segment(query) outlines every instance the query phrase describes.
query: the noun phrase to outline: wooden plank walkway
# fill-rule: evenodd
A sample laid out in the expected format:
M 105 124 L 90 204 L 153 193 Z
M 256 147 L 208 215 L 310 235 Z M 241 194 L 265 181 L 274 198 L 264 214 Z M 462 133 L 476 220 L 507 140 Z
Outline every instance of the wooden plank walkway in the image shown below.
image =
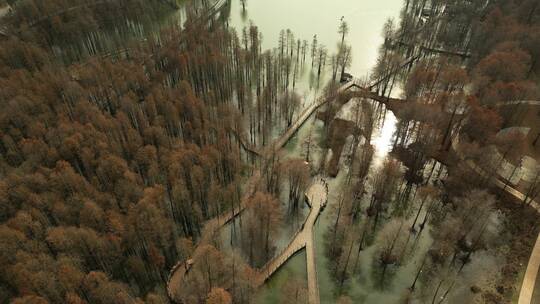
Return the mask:
M 457 51 L 446 50 L 444 49 L 421 46 L 421 50 L 425 52 L 437 53 L 439 54 L 451 56 L 455 56 L 463 58 L 469 58 L 471 57 L 471 53 L 467 52 Z
M 319 304 L 317 279 L 315 267 L 315 255 L 314 250 L 313 237 L 308 235 L 313 233 L 312 226 L 309 230 L 305 230 L 306 224 L 310 223 L 314 224 L 322 208 L 326 202 L 326 195 L 317 199 L 308 190 L 308 202 L 316 201 L 315 205 L 312 202 L 310 213 L 302 230 L 297 232 L 288 246 L 277 257 L 273 259 L 260 271 L 261 275 L 259 281 L 261 285 L 296 253 L 310 244 L 308 248 L 308 281 L 311 286 L 310 297 L 310 303 Z M 242 145 L 254 153 L 264 158 L 270 156 L 272 152 L 276 151 L 282 148 L 315 111 L 324 104 L 332 100 L 335 96 L 321 97 L 314 103 L 303 111 L 293 125 L 270 145 L 261 149 L 258 149 L 246 144 L 242 137 L 234 132 L 233 133 L 239 140 Z M 195 261 L 200 254 L 201 244 L 205 244 L 209 243 L 215 233 L 222 227 L 245 210 L 249 198 L 256 189 L 256 185 L 259 179 L 260 173 L 259 170 L 248 182 L 252 189 L 246 192 L 238 209 L 229 212 L 225 215 L 220 216 L 205 223 L 201 238 L 196 247 L 191 259 Z M 181 284 L 186 273 L 186 269 L 182 261 L 172 268 L 169 275 L 167 286 L 167 292 L 170 298 L 174 301 L 178 301 L 179 297 L 178 292 L 178 288 Z M 346 83 L 337 90 L 337 94 L 341 93 L 349 88 L 352 83 Z M 309 189 L 318 189 L 322 189 L 320 187 L 312 188 Z
M 308 278 L 308 303 L 313 304 L 320 304 L 320 298 L 318 282 L 318 275 L 316 265 L 316 253 L 315 249 L 313 228 L 314 227 L 310 227 L 310 231 L 309 240 L 306 245 L 307 274 Z
M 314 239 L 314 226 L 318 217 L 326 205 L 328 196 L 326 183 L 322 180 L 319 180 L 311 185 L 306 194 L 307 201 L 311 208 L 309 214 L 301 228 L 293 237 L 288 246 L 279 254 L 271 260 L 262 268 L 259 271 L 261 277 L 259 283 L 261 285 L 265 282 L 296 253 L 305 248 L 306 252 L 307 275 L 308 281 L 308 299 L 310 304 L 320 304 L 318 283 L 317 282 L 316 257 Z
M 307 194 L 308 200 L 312 205 L 312 209 L 317 212 L 316 216 L 310 217 L 308 219 L 305 226 L 309 235 L 306 245 L 306 252 L 307 266 L 309 302 L 311 304 L 319 304 L 320 302 L 317 268 L 316 265 L 316 256 L 314 236 L 314 226 L 319 215 L 326 206 L 328 198 L 328 185 L 323 180 L 323 184 L 319 183 L 315 187 L 311 187 Z
M 276 152 L 283 148 L 287 143 L 302 126 L 313 114 L 318 109 L 325 104 L 331 101 L 339 94 L 356 85 L 357 80 L 352 80 L 341 85 L 336 92 L 336 93 L 330 96 L 321 96 L 312 104 L 305 109 L 301 113 L 292 125 L 271 144 L 261 148 L 256 147 L 249 143 L 247 141 L 244 136 L 240 135 L 235 131 L 230 132 L 236 137 L 243 149 L 255 155 L 262 157 L 269 157 L 272 152 Z
M 259 286 L 263 284 L 296 253 L 305 248 L 307 268 L 309 304 L 320 304 L 317 276 L 313 227 L 322 210 L 326 204 L 328 195 L 326 182 L 320 180 L 309 188 L 306 194 L 308 203 L 311 208 L 309 215 L 301 229 L 297 231 L 286 248 L 259 270 L 260 277 L 258 281 Z M 289 128 L 268 146 L 259 149 L 248 144 L 242 136 L 233 132 L 243 147 L 247 150 L 261 157 L 266 158 L 283 147 L 316 110 L 340 94 L 353 87 L 357 87 L 365 90 L 369 90 L 417 59 L 419 55 L 409 58 L 401 65 L 373 83 L 368 89 L 362 87 L 356 78 L 341 85 L 336 92 L 330 96 L 321 96 L 316 101 L 303 111 Z M 246 207 L 246 203 L 253 190 L 247 193 L 242 200 L 241 206 L 236 210 L 231 211 L 224 216 L 208 221 L 202 234 L 199 244 L 209 243 L 213 235 L 223 226 L 241 213 Z M 186 271 L 182 263 L 178 263 L 171 270 L 167 286 L 168 295 L 174 302 L 179 298 L 177 293 Z M 201 246 L 197 246 L 192 256 L 193 261 L 197 259 Z M 256 184 L 255 180 L 250 178 L 250 184 Z
M 525 201 L 526 196 L 518 190 L 513 187 L 509 183 L 508 185 L 499 178 L 492 178 L 494 185 L 513 197 L 516 201 L 521 202 Z M 471 160 L 465 158 L 464 154 L 460 152 L 459 147 L 459 142 L 457 139 L 453 141 L 452 146 L 453 149 L 461 160 L 470 168 L 476 173 L 482 177 L 486 177 L 490 176 L 484 170 Z M 534 200 L 530 202 L 530 206 L 539 212 L 540 212 L 540 207 L 539 203 Z
M 312 226 L 309 230 L 305 228 L 310 224 L 313 225 L 321 210 L 326 202 L 326 195 L 317 197 L 313 195 L 308 191 L 307 195 L 311 205 L 311 209 L 303 229 L 297 232 L 288 247 L 275 258 L 270 261 L 260 272 L 261 276 L 259 280 L 261 285 L 296 253 L 310 244 L 308 254 L 311 260 L 308 260 L 308 281 L 311 285 L 310 298 L 315 304 L 319 304 L 318 291 L 315 264 L 313 237 L 308 235 L 313 233 Z M 249 190 L 245 193 L 240 206 L 236 209 L 206 222 L 200 239 L 192 255 L 192 260 L 196 260 L 200 253 L 201 244 L 208 244 L 214 235 L 226 224 L 244 211 L 247 205 L 247 201 L 256 190 L 256 186 L 261 172 L 257 171 L 249 181 Z M 282 148 L 315 111 L 320 107 L 334 98 L 336 96 L 322 97 L 303 111 L 292 126 L 271 144 L 261 149 L 257 149 L 246 144 L 240 135 L 236 134 L 242 144 L 254 153 L 264 158 L 268 157 L 274 152 Z M 178 301 L 179 297 L 179 288 L 186 273 L 186 268 L 181 260 L 172 268 L 169 275 L 167 286 L 167 292 L 170 298 L 174 301 Z M 326 194 L 326 186 L 313 186 L 309 188 L 317 193 L 323 187 Z M 349 86 L 346 84 L 337 89 L 337 94 L 346 90 Z
M 261 150 L 247 141 L 245 137 L 237 132 L 236 130 L 231 130 L 233 131 L 230 131 L 238 141 L 239 142 L 241 147 L 246 151 L 256 156 L 263 156 L 263 154 Z
M 394 68 L 385 75 L 379 78 L 372 83 L 367 89 L 370 90 L 392 77 L 401 70 L 420 58 L 420 54 L 416 54 L 418 55 L 415 55 L 405 59 L 400 65 Z
M 540 233 L 537 239 L 527 266 L 519 296 L 518 304 L 533 304 L 533 296 L 537 280 L 540 280 L 540 278 L 538 275 L 540 267 Z
M 388 40 L 390 41 L 390 42 L 393 46 L 398 45 L 406 46 L 411 47 L 418 47 L 420 51 L 427 53 L 433 53 L 445 55 L 450 56 L 455 56 L 463 58 L 470 58 L 472 53 L 460 51 L 456 51 L 448 50 L 440 48 L 427 46 L 423 45 L 419 45 L 415 43 L 401 41 L 397 41 L 393 39 Z
M 257 190 L 257 186 L 260 179 L 260 172 L 257 171 L 248 181 L 243 197 L 239 206 L 228 212 L 223 215 L 219 215 L 212 219 L 205 222 L 201 236 L 191 256 L 191 260 L 197 260 L 201 253 L 202 245 L 209 244 L 218 231 L 229 222 L 240 214 L 246 209 L 248 201 Z M 189 268 L 185 267 L 185 261 L 180 261 L 170 269 L 166 287 L 169 298 L 174 302 L 179 303 L 179 289 Z

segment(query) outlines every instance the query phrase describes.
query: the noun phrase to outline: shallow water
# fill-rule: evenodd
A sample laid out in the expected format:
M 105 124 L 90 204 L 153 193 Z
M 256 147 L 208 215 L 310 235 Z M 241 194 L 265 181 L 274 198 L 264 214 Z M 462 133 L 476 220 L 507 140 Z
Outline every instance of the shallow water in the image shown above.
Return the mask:
M 330 54 L 337 52 L 340 37 L 338 29 L 342 15 L 349 25 L 349 33 L 346 40 L 352 47 L 352 64 L 348 72 L 358 77 L 365 77 L 376 63 L 378 47 L 383 43 L 381 33 L 383 25 L 387 18 L 398 18 L 402 0 L 363 1 L 342 0 L 328 1 L 299 0 L 295 1 L 279 0 L 270 2 L 261 0 L 247 0 L 245 12 L 239 0 L 234 0 L 232 4 L 229 25 L 236 28 L 238 32 L 252 22 L 256 25 L 263 36 L 263 48 L 270 49 L 277 46 L 281 29 L 290 29 L 297 39 L 307 40 L 310 45 L 314 35 L 317 35 L 318 43 L 324 45 Z M 331 220 L 323 213 L 316 224 L 315 233 L 319 285 L 321 296 L 321 303 L 334 303 L 333 283 L 326 267 L 323 244 L 324 234 Z M 288 275 L 288 280 L 298 279 L 305 280 L 305 253 L 292 259 L 272 278 L 261 293 L 258 303 L 278 303 L 281 284 L 284 275 Z M 384 119 L 385 123 L 373 133 L 373 142 L 375 149 L 374 165 L 380 166 L 391 148 L 391 140 L 398 120 L 390 113 Z M 302 143 L 311 132 L 314 142 L 319 142 L 319 135 L 323 125 L 312 116 L 291 140 L 286 147 L 287 157 L 302 157 Z M 299 95 L 303 97 L 306 106 L 315 100 L 324 84 L 313 85 L 313 71 L 310 71 L 310 59 L 308 58 L 297 88 Z M 337 190 L 346 170 L 341 170 L 337 178 L 330 181 L 330 189 Z M 312 163 L 319 164 L 320 149 L 312 152 Z M 322 82 L 329 78 L 329 71 L 325 71 Z M 334 194 L 330 199 L 330 204 L 334 203 L 336 199 Z M 367 290 L 357 292 L 359 295 Z M 303 268 L 304 271 L 293 271 Z
M 346 40 L 352 46 L 353 60 L 348 72 L 359 78 L 366 76 L 376 63 L 378 47 L 383 43 L 381 32 L 387 17 L 397 19 L 402 5 L 402 0 L 359 1 L 349 0 L 326 1 L 320 0 L 277 0 L 273 1 L 255 0 L 247 0 L 245 10 L 243 10 L 240 0 L 232 0 L 230 8 L 229 25 L 236 28 L 238 33 L 252 21 L 263 35 L 263 49 L 270 49 L 277 46 L 281 30 L 290 29 L 297 39 L 306 40 L 310 43 L 316 34 L 319 44 L 324 44 L 330 53 L 336 53 L 340 39 L 337 29 L 342 17 L 348 22 L 350 31 Z M 368 246 L 359 254 L 358 273 L 354 275 L 343 290 L 356 303 L 397 303 L 411 284 L 425 254 L 432 242 L 428 225 L 418 239 L 414 240 L 416 249 L 399 268 L 392 269 L 385 290 L 378 288 L 373 275 L 375 245 Z M 321 303 L 335 303 L 338 287 L 330 272 L 329 262 L 325 254 L 325 233 L 335 219 L 329 211 L 338 201 L 348 169 L 342 163 L 340 172 L 336 178 L 328 180 L 330 192 L 329 205 L 318 219 L 315 228 L 315 245 L 318 280 Z M 291 259 L 268 281 L 259 293 L 256 303 L 283 303 L 282 292 L 287 283 L 296 280 L 306 284 L 306 256 L 304 250 Z M 500 258 L 492 256 L 487 252 L 479 252 L 472 256 L 472 261 L 464 269 L 462 283 L 458 284 L 450 296 L 449 303 L 466 303 L 471 301 L 470 285 L 479 281 L 488 274 L 495 274 L 502 263 Z M 375 151 L 369 177 L 381 167 L 391 151 L 398 120 L 392 112 L 383 110 L 373 134 L 372 141 Z M 302 157 L 302 142 L 311 134 L 314 142 L 319 142 L 323 123 L 311 117 L 299 130 L 284 148 L 284 157 Z M 325 81 L 330 77 L 329 71 L 323 72 L 322 80 L 318 84 L 314 83 L 314 75 L 310 68 L 311 62 L 308 58 L 296 88 L 297 93 L 304 98 L 304 107 L 312 103 L 320 93 Z M 288 239 L 297 228 L 292 225 L 287 225 L 282 230 L 276 243 L 278 250 L 286 246 Z M 338 116 L 344 119 L 350 118 L 352 102 L 344 106 Z M 311 164 L 318 164 L 322 154 L 320 148 L 312 151 Z M 230 240 L 231 224 L 222 234 L 225 244 Z M 421 301 L 422 291 L 415 294 L 414 304 Z M 386 225 L 387 221 L 383 220 L 380 226 Z M 275 130 L 275 137 L 281 131 Z M 307 207 L 302 214 L 307 214 Z
M 244 13 L 239 0 L 233 0 L 231 11 L 230 24 L 238 29 L 249 24 L 250 20 L 254 22 L 263 34 L 263 48 L 269 49 L 277 45 L 280 29 L 290 29 L 298 39 L 307 40 L 310 44 L 315 34 L 320 42 L 332 53 L 336 51 L 341 38 L 337 31 L 342 16 L 349 26 L 348 43 L 352 46 L 353 62 L 350 71 L 358 77 L 363 77 L 369 72 L 376 62 L 377 56 L 377 51 L 383 40 L 381 33 L 384 24 L 387 18 L 398 19 L 403 0 L 381 0 L 377 1 L 365 0 L 276 0 L 272 1 L 258 0 L 246 0 L 246 12 Z
M 248 27 L 252 24 L 257 26 L 262 35 L 262 49 L 271 51 L 279 45 L 280 31 L 289 29 L 294 35 L 295 39 L 308 42 L 308 49 L 305 63 L 299 70 L 299 79 L 294 91 L 302 98 L 303 109 L 313 103 L 320 94 L 331 77 L 331 71 L 330 56 L 337 53 L 341 40 L 341 35 L 337 32 L 342 16 L 349 26 L 349 32 L 345 39 L 346 43 L 352 47 L 352 65 L 345 71 L 359 78 L 365 78 L 376 63 L 378 47 L 384 42 L 381 33 L 385 21 L 389 18 L 399 19 L 402 0 L 383 0 L 379 1 L 359 0 L 340 0 L 334 1 L 314 0 L 278 0 L 274 1 L 250 0 L 245 0 L 245 11 L 240 0 L 232 0 L 230 8 L 229 25 L 241 33 L 243 28 Z M 318 45 L 323 45 L 329 54 L 326 63 L 319 80 L 317 76 L 317 63 L 312 69 L 312 61 L 309 55 L 313 38 L 316 34 Z M 273 133 L 279 134 L 283 129 Z
M 409 248 L 401 267 L 389 267 L 389 274 L 385 280 L 385 287 L 381 289 L 377 278 L 374 274 L 376 247 L 375 243 L 365 248 L 359 255 L 357 272 L 345 284 L 342 293 L 348 295 L 354 303 L 398 303 L 410 287 L 426 253 L 433 241 L 430 233 L 431 227 L 429 223 L 417 239 L 416 234 L 411 234 L 410 242 L 413 252 Z M 337 177 L 328 179 L 330 193 L 328 206 L 319 218 L 315 228 L 315 243 L 318 280 L 321 303 L 335 303 L 337 299 L 339 286 L 331 274 L 330 263 L 325 253 L 325 234 L 334 223 L 335 217 L 329 210 L 338 203 L 347 174 L 347 168 L 342 159 L 341 169 Z M 504 261 L 502 257 L 494 256 L 492 252 L 486 251 L 479 251 L 472 256 L 470 262 L 466 265 L 455 286 L 448 296 L 447 303 L 472 303 L 474 295 L 471 291 L 471 286 L 489 286 L 495 279 Z M 374 131 L 372 142 L 375 152 L 368 179 L 371 179 L 387 157 L 393 157 L 388 154 L 391 150 L 398 119 L 390 112 L 384 113 Z M 318 134 L 323 125 L 321 121 L 310 121 L 299 130 L 297 136 L 286 147 L 288 153 L 298 156 L 301 150 L 300 145 L 302 138 L 306 138 L 312 128 L 312 134 Z M 305 259 L 295 258 L 284 265 L 282 272 L 289 274 L 289 280 L 300 279 L 305 280 L 305 272 L 291 271 L 305 266 Z M 413 303 L 423 303 L 426 299 L 432 297 L 432 290 L 422 289 L 422 280 L 416 283 L 417 288 L 413 296 Z M 414 204 L 402 229 L 406 230 L 411 226 L 412 216 L 418 209 L 419 199 L 412 198 L 410 204 Z M 440 164 L 432 161 L 426 165 L 424 172 L 427 177 L 435 164 L 435 169 L 431 181 L 438 178 Z M 280 294 L 280 288 L 272 283 L 273 277 L 263 293 L 267 295 L 272 292 Z M 261 297 L 261 301 L 256 303 L 281 303 L 273 297 Z M 496 230 L 500 227 L 501 219 L 495 214 L 491 228 Z M 371 189 L 368 181 L 367 189 L 368 193 L 364 198 L 363 206 L 368 205 Z M 379 226 L 378 231 L 388 224 L 389 218 L 385 218 Z M 440 175 L 447 174 L 443 166 Z M 320 155 L 315 155 L 315 164 Z M 284 279 L 280 276 L 279 281 Z M 343 110 L 347 109 L 347 104 Z

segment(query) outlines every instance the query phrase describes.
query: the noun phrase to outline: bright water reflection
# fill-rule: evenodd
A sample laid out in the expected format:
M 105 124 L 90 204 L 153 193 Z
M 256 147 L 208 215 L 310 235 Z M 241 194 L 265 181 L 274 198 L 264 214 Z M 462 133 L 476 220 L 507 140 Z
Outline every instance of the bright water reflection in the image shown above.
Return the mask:
M 336 51 L 340 38 L 337 32 L 341 17 L 348 21 L 349 27 L 348 43 L 352 46 L 353 56 L 353 63 L 350 69 L 356 76 L 361 77 L 366 75 L 376 63 L 378 48 L 382 45 L 383 39 L 381 35 L 383 26 L 387 18 L 398 19 L 403 0 L 381 0 L 377 1 L 367 0 L 277 0 L 270 1 L 264 0 L 246 0 L 246 18 L 242 17 L 242 6 L 239 0 L 233 0 L 230 24 L 238 29 L 249 24 L 250 20 L 254 22 L 263 34 L 263 48 L 270 49 L 277 45 L 280 30 L 289 29 L 300 39 L 307 40 L 311 43 L 313 36 L 317 35 L 318 41 L 324 45 L 332 52 Z
M 384 114 L 385 116 L 382 126 L 376 130 L 376 133 L 372 141 L 372 145 L 374 146 L 375 150 L 373 158 L 373 162 L 374 166 L 378 167 L 382 165 L 387 157 L 392 148 L 393 142 L 393 137 L 396 131 L 397 125 L 397 119 L 393 112 L 389 111 Z

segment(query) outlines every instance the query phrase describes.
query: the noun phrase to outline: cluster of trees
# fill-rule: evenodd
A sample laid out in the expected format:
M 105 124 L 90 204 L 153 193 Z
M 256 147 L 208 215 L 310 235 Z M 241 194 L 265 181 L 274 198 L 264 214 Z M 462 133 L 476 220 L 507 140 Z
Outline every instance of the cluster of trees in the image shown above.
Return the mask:
M 351 141 L 347 145 L 348 152 L 344 158 L 348 167 L 346 182 L 343 193 L 331 211 L 332 224 L 326 232 L 325 249 L 331 263 L 331 273 L 339 284 L 339 292 L 341 292 L 345 284 L 352 275 L 360 270 L 359 259 L 360 254 L 372 241 L 374 229 L 377 225 L 378 218 L 382 210 L 382 200 L 372 200 L 368 212 L 364 205 L 368 184 L 368 175 L 372 162 L 374 151 L 371 141 L 371 133 L 375 127 L 375 123 L 382 112 L 375 112 L 371 103 L 366 100 L 356 100 L 353 109 L 353 118 L 354 130 Z M 384 183 L 396 181 L 397 174 L 389 164 L 387 173 L 391 174 L 387 179 L 381 175 L 378 183 L 380 192 L 391 191 L 392 185 Z M 337 159 L 341 159 L 338 154 Z
M 488 166 L 484 169 L 493 176 L 501 167 L 505 158 L 518 168 L 527 146 L 534 145 L 534 135 L 527 138 L 518 132 L 498 134 L 503 127 L 507 127 L 518 121 L 523 113 L 511 107 L 500 107 L 506 103 L 537 98 L 539 91 L 535 62 L 538 58 L 537 50 L 533 47 L 539 21 L 535 1 L 515 1 L 511 3 L 458 1 L 443 3 L 439 1 L 406 1 L 400 28 L 396 30 L 393 21 L 387 22 L 383 32 L 387 42 L 381 47 L 379 62 L 375 70 L 376 90 L 381 96 L 389 96 L 399 80 L 403 82 L 403 94 L 408 106 L 397 106 L 397 113 L 401 119 L 395 143 L 401 145 L 415 141 L 411 136 L 423 139 L 427 135 L 436 146 L 424 147 L 436 156 L 449 150 L 459 135 L 462 153 Z M 455 37 L 450 37 L 438 28 L 460 28 Z M 404 37 L 408 43 L 391 43 Z M 442 51 L 435 53 L 429 50 L 434 47 Z M 508 32 L 521 34 L 517 35 L 498 34 Z M 464 62 L 464 52 L 469 59 Z M 494 153 L 493 145 L 500 153 Z M 392 57 L 406 58 L 397 60 Z M 458 49 L 450 47 L 460 45 Z M 456 44 L 457 37 L 461 43 Z
M 179 288 L 177 301 L 184 303 L 228 304 L 235 303 L 252 303 L 253 297 L 257 286 L 258 274 L 249 266 L 244 262 L 244 258 L 237 252 L 227 255 L 212 245 L 201 245 L 200 254 L 197 258 L 197 262 L 189 269 L 189 275 L 178 288 Z
M 417 273 L 402 298 L 403 304 L 419 298 L 431 303 L 443 303 L 463 278 L 462 272 L 475 253 L 482 250 L 503 251 L 507 257 L 497 289 L 487 284 L 480 287 L 482 301 L 503 302 L 512 296 L 512 283 L 517 276 L 520 261 L 526 260 L 527 256 L 521 253 L 531 246 L 530 229 L 534 229 L 536 217 L 525 209 L 516 209 L 506 203 L 506 197 L 495 196 L 488 190 L 489 180 L 495 178 L 505 159 L 517 164 L 524 155 L 526 139 L 520 132 L 497 133 L 508 123 L 507 115 L 497 106 L 501 103 L 538 97 L 537 48 L 536 35 L 540 21 L 537 1 L 408 1 L 404 3 L 399 29 L 391 19 L 384 27 L 385 44 L 381 47 L 378 63 L 373 72 L 371 89 L 377 93 L 377 99 L 387 104 L 399 118 L 392 156 L 368 178 L 356 171 L 357 167 L 370 169 L 370 153 L 363 153 L 357 142 L 351 147 L 359 147 L 350 156 L 353 161 L 347 182 L 332 214 L 334 223 L 327 231 L 326 253 L 331 261 L 331 271 L 339 287 L 337 294 L 346 293 L 345 287 L 350 277 L 360 272 L 362 267 L 357 262 L 362 251 L 371 244 L 375 246 L 372 277 L 379 287 L 385 288 L 389 284 L 391 275 L 400 267 L 414 261 L 417 266 Z M 471 174 L 470 169 L 455 162 L 452 146 L 459 138 L 460 154 L 484 167 L 486 175 Z M 525 189 L 527 204 L 540 195 L 538 181 L 534 179 Z M 519 240 L 508 249 L 500 243 L 505 230 L 519 234 Z M 419 251 L 417 245 L 424 231 L 429 231 L 433 242 L 426 251 Z M 402 87 L 403 99 L 390 99 L 397 86 Z M 496 209 L 501 209 L 506 220 L 503 225 L 494 224 L 500 216 Z M 448 172 L 436 161 L 433 157 L 448 165 Z M 370 127 L 359 124 L 360 133 Z M 420 281 L 422 292 L 414 292 Z M 521 216 L 524 221 L 510 222 Z M 492 153 L 494 146 L 500 153 Z
M 162 48 L 154 41 L 134 51 L 131 58 L 123 60 L 93 59 L 82 65 L 61 66 L 42 41 L 23 34 L 25 38 L 9 37 L 2 43 L 0 77 L 3 89 L 0 98 L 4 108 L 0 117 L 0 200 L 1 244 L 0 301 L 68 303 L 134 303 L 144 300 L 149 303 L 167 303 L 164 287 L 170 267 L 180 259 L 189 257 L 189 239 L 199 236 L 203 221 L 239 204 L 244 171 L 239 145 L 229 131 L 237 129 L 239 111 L 223 96 L 209 97 L 211 88 L 216 91 L 226 83 L 232 86 L 234 81 L 218 74 L 205 78 L 203 87 L 199 73 L 221 65 L 226 57 L 217 46 L 229 32 L 211 33 L 200 27 L 196 34 L 186 33 L 181 42 L 179 29 L 168 32 Z M 81 9 L 67 11 L 44 21 L 55 23 L 48 26 L 36 25 L 36 35 L 46 30 L 44 37 L 57 37 L 57 30 L 67 31 L 72 27 L 86 29 L 78 22 L 107 22 L 98 18 L 116 17 L 117 10 L 132 4 L 119 1 L 107 1 L 101 6 L 79 3 L 20 1 L 13 4 L 15 18 L 22 28 L 41 19 L 40 15 L 79 5 Z M 154 4 L 138 2 L 142 7 L 133 6 L 133 12 Z M 208 249 L 209 258 L 215 259 L 215 249 Z M 218 285 L 211 283 L 203 298 Z M 96 20 L 88 21 L 82 15 Z
M 93 58 L 81 64 L 61 65 L 54 47 L 83 39 L 94 45 L 92 33 L 106 27 L 115 27 L 118 15 L 132 21 L 149 12 L 156 13 L 170 1 L 114 0 L 97 2 L 12 0 L 11 33 L 0 45 L 0 170 L 0 302 L 27 303 L 168 303 L 164 289 L 170 267 L 190 258 L 205 221 L 242 205 L 243 183 L 250 173 L 246 145 L 259 146 L 270 144 L 273 134 L 291 126 L 303 103 L 295 91 L 301 72 L 310 67 L 317 80 L 328 66 L 335 83 L 351 62 L 351 51 L 345 40 L 349 28 L 343 21 L 339 29 L 341 39 L 337 54 L 330 57 L 315 35 L 312 42 L 296 39 L 291 31 L 282 31 L 277 49 L 262 52 L 262 36 L 254 24 L 238 34 L 233 30 L 216 27 L 211 31 L 201 22 L 187 22 L 183 28 L 171 28 L 126 50 L 126 57 L 115 59 Z M 537 0 L 523 0 L 486 2 L 406 0 L 400 30 L 390 21 L 385 27 L 385 39 L 374 75 L 376 93 L 388 98 L 401 79 L 408 105 L 397 110 L 400 121 L 395 142 L 397 156 L 408 169 L 404 173 L 398 161 L 387 160 L 368 181 L 373 154 L 371 139 L 374 125 L 383 113 L 364 100 L 357 103 L 350 131 L 354 139 L 348 143 L 348 172 L 346 188 L 333 213 L 335 222 L 328 232 L 327 254 L 331 257 L 333 273 L 341 288 L 359 268 L 358 259 L 365 246 L 376 242 L 376 272 L 382 285 L 387 284 L 389 271 L 403 264 L 428 223 L 432 223 L 434 243 L 423 259 L 410 291 L 415 289 L 417 278 L 435 284 L 433 299 L 447 296 L 472 254 L 491 245 L 494 197 L 480 190 L 487 182 L 456 168 L 445 181 L 444 193 L 432 186 L 436 165 L 428 166 L 430 156 L 444 156 L 457 136 L 462 136 L 468 157 L 480 156 L 488 144 L 496 144 L 504 158 L 520 158 L 524 139 L 518 134 L 496 137 L 504 121 L 494 104 L 533 96 L 537 93 L 539 12 Z M 228 256 L 219 251 L 219 241 L 204 245 L 179 293 L 185 303 L 250 303 L 258 277 L 252 267 L 261 267 L 274 255 L 277 230 L 284 217 L 278 198 L 287 196 L 287 215 L 297 215 L 309 180 L 310 169 L 303 159 L 283 160 L 275 153 L 261 165 L 260 191 L 250 197 L 240 227 L 238 251 Z M 323 115 L 326 142 L 340 123 L 333 117 L 350 96 L 341 96 L 336 105 L 330 103 Z M 298 283 L 284 291 L 294 303 L 306 292 Z M 539 173 L 527 191 L 527 202 L 540 195 Z M 304 146 L 305 160 L 310 160 L 313 147 L 311 134 Z M 493 176 L 501 161 L 486 161 Z
M 18 0 L 11 3 L 12 13 L 3 18 L 2 22 L 6 27 L 7 34 L 19 37 L 24 40 L 37 43 L 44 48 L 53 52 L 61 59 L 67 62 L 80 60 L 88 55 L 94 55 L 107 52 L 113 52 L 117 49 L 126 48 L 125 39 L 137 37 L 142 39 L 143 31 L 149 31 L 143 27 L 164 16 L 172 9 L 177 7 L 175 0 L 154 0 L 150 1 L 128 0 L 100 0 L 90 1 L 68 0 L 41 1 L 25 0 Z
M 2 250 L 0 262 L 3 301 L 19 296 L 32 295 L 54 303 L 112 303 L 132 303 L 136 297 L 158 297 L 166 303 L 163 292 L 155 291 L 156 287 L 163 287 L 170 267 L 176 263 L 184 248 L 178 240 L 198 236 L 204 221 L 239 203 L 243 167 L 238 146 L 226 131 L 234 127 L 234 116 L 226 109 L 212 108 L 196 94 L 185 80 L 169 86 L 163 83 L 163 71 L 129 60 L 116 61 L 96 60 L 85 66 L 67 67 L 55 65 L 46 52 L 33 44 L 34 49 L 42 54 L 43 63 L 26 56 L 24 67 L 6 58 L 3 64 L 1 100 L 4 106 L 1 117 L 0 169 Z M 2 52 L 12 58 L 29 43 L 11 40 L 8 45 L 19 46 Z M 150 55 L 140 55 L 145 59 L 150 60 Z
M 538 96 L 538 87 L 539 67 L 537 63 L 540 57 L 538 47 L 540 36 L 538 32 L 540 24 L 540 10 L 538 1 L 499 1 L 487 9 L 484 18 L 477 21 L 478 29 L 472 39 L 471 46 L 475 54 L 469 65 L 474 76 L 474 84 L 475 90 L 481 104 L 491 106 L 498 103 L 522 100 Z
M 0 99 L 4 108 L 0 116 L 0 286 L 0 300 L 18 303 L 168 303 L 165 288 L 169 269 L 178 262 L 188 260 L 206 221 L 241 205 L 244 183 L 250 172 L 243 137 L 251 145 L 267 145 L 274 127 L 289 127 L 302 102 L 295 92 L 296 82 L 309 57 L 309 43 L 295 39 L 291 31 L 284 31 L 276 50 L 261 52 L 261 35 L 255 26 L 244 29 L 239 36 L 232 29 L 214 28 L 210 31 L 202 22 L 186 22 L 183 28 L 171 28 L 126 50 L 126 56 L 115 58 L 96 57 L 79 64 L 60 64 L 53 46 L 68 43 L 112 24 L 118 15 L 128 20 L 144 12 L 159 10 L 163 1 L 98 1 L 94 3 L 75 1 L 19 1 L 12 3 L 13 13 L 9 18 L 15 34 L 4 37 L 0 49 Z M 249 303 L 255 288 L 253 267 L 260 267 L 273 256 L 277 231 L 283 217 L 281 205 L 276 198 L 285 190 L 288 194 L 288 215 L 298 215 L 309 180 L 309 167 L 301 160 L 280 160 L 277 154 L 261 167 L 261 191 L 251 197 L 242 220 L 237 253 L 227 256 L 219 250 L 219 242 L 207 244 L 198 260 L 179 294 L 186 303 Z M 311 50 L 312 65 L 320 71 L 327 66 L 325 49 L 314 40 Z

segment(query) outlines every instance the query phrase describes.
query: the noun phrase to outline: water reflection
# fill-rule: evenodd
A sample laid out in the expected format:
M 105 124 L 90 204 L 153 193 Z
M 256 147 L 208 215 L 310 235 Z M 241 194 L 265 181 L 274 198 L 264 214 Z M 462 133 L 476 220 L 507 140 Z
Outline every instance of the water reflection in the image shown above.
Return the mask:
M 378 130 L 372 141 L 372 145 L 374 146 L 375 150 L 373 161 L 374 166 L 378 168 L 381 166 L 391 150 L 393 143 L 393 137 L 397 127 L 397 119 L 391 111 L 387 111 L 384 115 L 384 119 L 381 126 Z
M 402 0 L 381 0 L 377 1 L 365 0 L 336 0 L 332 1 L 316 0 L 275 0 L 270 2 L 263 0 L 246 0 L 247 19 L 242 18 L 243 12 L 241 0 L 233 0 L 231 11 L 230 25 L 240 29 L 248 24 L 250 20 L 258 26 L 264 37 L 263 48 L 268 49 L 275 47 L 278 41 L 280 30 L 289 28 L 299 39 L 311 41 L 316 34 L 318 41 L 324 45 L 333 53 L 337 47 L 339 36 L 337 32 L 340 20 L 342 16 L 349 24 L 350 31 L 348 41 L 352 48 L 353 63 L 350 69 L 356 77 L 364 77 L 376 63 L 377 51 L 383 40 L 381 34 L 384 23 L 387 18 L 399 19 Z

